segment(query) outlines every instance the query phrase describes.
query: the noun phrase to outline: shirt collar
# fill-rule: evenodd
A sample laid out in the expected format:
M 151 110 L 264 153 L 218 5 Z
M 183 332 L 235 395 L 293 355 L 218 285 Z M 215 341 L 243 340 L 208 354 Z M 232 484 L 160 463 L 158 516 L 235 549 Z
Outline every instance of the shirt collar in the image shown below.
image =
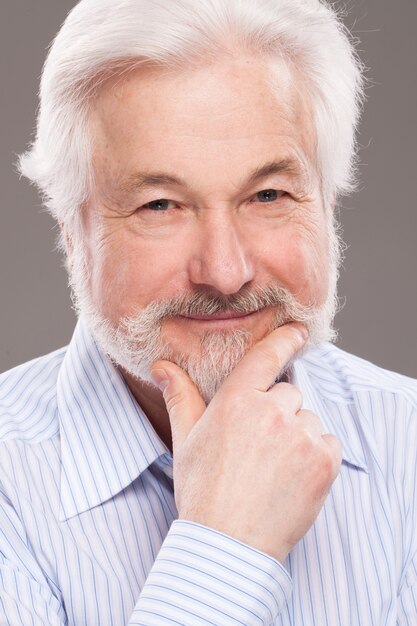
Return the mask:
M 57 383 L 57 399 L 60 424 L 61 450 L 61 499 L 60 520 L 65 520 L 92 508 L 115 496 L 135 480 L 154 462 L 161 458 L 164 469 L 172 479 L 172 456 L 133 397 L 121 375 L 108 358 L 101 353 L 88 330 L 84 320 L 80 318 L 62 364 Z M 360 469 L 368 471 L 360 436 L 353 420 L 341 420 L 340 416 L 328 408 L 310 377 L 302 359 L 293 364 L 290 374 L 290 382 L 299 388 L 303 396 L 303 408 L 312 411 L 321 418 L 325 432 L 335 434 L 343 445 L 343 462 Z
M 148 419 L 136 402 L 121 375 L 108 358 L 99 351 L 82 318 L 78 323 L 62 364 L 57 383 L 57 398 L 60 426 L 61 448 L 61 497 L 60 520 L 65 520 L 92 508 L 110 499 L 130 484 L 148 467 L 161 456 L 170 457 L 170 452 L 156 433 Z
M 329 405 L 323 401 L 323 397 L 311 379 L 302 358 L 294 362 L 290 374 L 290 382 L 296 386 L 301 392 L 303 396 L 303 409 L 308 410 L 320 417 L 325 433 L 333 434 L 338 438 L 342 445 L 342 462 L 355 468 L 360 469 L 368 473 L 368 466 L 366 460 L 365 455 L 357 425 L 353 418 L 348 420 L 342 419 L 339 411 L 335 410 L 331 410 Z

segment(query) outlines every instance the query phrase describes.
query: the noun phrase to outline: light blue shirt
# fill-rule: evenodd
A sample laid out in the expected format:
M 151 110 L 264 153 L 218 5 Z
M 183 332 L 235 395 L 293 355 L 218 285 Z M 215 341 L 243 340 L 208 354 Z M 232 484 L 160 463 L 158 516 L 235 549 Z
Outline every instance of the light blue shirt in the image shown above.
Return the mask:
M 380 369 L 325 343 L 295 363 L 291 381 L 302 390 L 305 406 L 320 416 L 326 431 L 336 434 L 344 449 L 342 468 L 313 527 L 289 554 L 284 566 L 270 556 L 220 532 L 202 525 L 177 519 L 173 488 L 171 455 L 135 401 L 117 370 L 99 351 L 81 320 L 68 347 L 14 369 L 0 376 L 0 626 L 70 626 L 179 625 L 380 626 L 417 626 L 417 382 Z

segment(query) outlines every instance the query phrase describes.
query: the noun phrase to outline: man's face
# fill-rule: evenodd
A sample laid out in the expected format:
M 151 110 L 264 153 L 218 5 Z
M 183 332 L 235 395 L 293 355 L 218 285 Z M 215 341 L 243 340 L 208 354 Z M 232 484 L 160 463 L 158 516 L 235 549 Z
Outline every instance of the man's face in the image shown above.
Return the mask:
M 101 329 L 101 346 L 131 373 L 147 378 L 149 366 L 123 362 L 122 352 L 128 350 L 132 361 L 132 340 L 139 331 L 135 319 L 148 329 L 136 342 L 159 344 L 147 361 L 164 355 L 187 368 L 187 361 L 197 364 L 207 357 L 204 346 L 215 341 L 219 363 L 210 351 L 213 371 L 219 369 L 223 378 L 251 343 L 258 341 L 274 327 L 297 316 L 288 304 L 274 305 L 275 291 L 291 295 L 302 312 L 315 310 L 328 300 L 329 282 L 328 219 L 321 196 L 318 174 L 315 169 L 315 137 L 303 86 L 293 78 L 285 64 L 241 56 L 195 68 L 168 73 L 154 68 L 140 68 L 122 79 L 107 81 L 97 98 L 91 120 L 94 138 L 95 194 L 84 212 L 85 260 L 89 273 L 88 300 Z M 131 319 L 130 330 L 120 322 L 126 318 Z

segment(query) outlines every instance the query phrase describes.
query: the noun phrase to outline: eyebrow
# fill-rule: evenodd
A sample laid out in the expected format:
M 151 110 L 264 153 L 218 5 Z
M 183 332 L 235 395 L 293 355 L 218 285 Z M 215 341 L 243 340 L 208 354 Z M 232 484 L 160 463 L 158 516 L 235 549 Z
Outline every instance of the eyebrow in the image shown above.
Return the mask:
M 180 177 L 161 172 L 148 173 L 146 172 L 136 172 L 128 177 L 121 185 L 121 190 L 125 192 L 133 192 L 159 186 L 179 186 L 186 187 L 187 183 Z M 277 161 L 271 161 L 263 165 L 256 168 L 249 175 L 243 185 L 243 187 L 249 186 L 259 180 L 278 173 L 286 173 L 292 176 L 300 176 L 303 169 L 298 160 L 288 158 Z
M 264 165 L 257 168 L 250 174 L 245 184 L 246 186 L 254 183 L 259 180 L 278 173 L 286 173 L 292 175 L 301 175 L 301 164 L 297 161 L 293 159 L 284 159 L 280 161 L 273 161 L 269 162 Z

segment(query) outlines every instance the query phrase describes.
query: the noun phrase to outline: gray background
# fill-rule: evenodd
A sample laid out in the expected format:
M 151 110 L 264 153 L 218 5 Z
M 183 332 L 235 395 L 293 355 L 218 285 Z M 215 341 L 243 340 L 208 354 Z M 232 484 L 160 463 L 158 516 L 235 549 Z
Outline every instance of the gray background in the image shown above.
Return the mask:
M 384 366 L 417 378 L 417 299 L 416 280 L 417 258 L 417 213 L 415 205 L 417 133 L 417 84 L 416 75 L 417 41 L 415 30 L 417 7 L 415 0 L 358 0 L 348 3 L 346 23 L 361 40 L 361 57 L 369 68 L 368 76 L 372 81 L 361 129 L 361 187 L 357 194 L 344 200 L 341 219 L 348 248 L 340 282 L 339 294 L 345 299 L 345 307 L 335 320 L 340 332 L 339 346 Z M 43 212 L 40 199 L 25 179 L 20 181 L 13 166 L 17 154 L 23 151 L 33 132 L 37 103 L 38 82 L 47 47 L 74 2 L 69 0 L 0 0 L 1 155 L 0 174 L 0 371 L 59 347 L 69 341 L 75 322 L 61 259 L 54 250 L 56 228 L 51 218 Z

